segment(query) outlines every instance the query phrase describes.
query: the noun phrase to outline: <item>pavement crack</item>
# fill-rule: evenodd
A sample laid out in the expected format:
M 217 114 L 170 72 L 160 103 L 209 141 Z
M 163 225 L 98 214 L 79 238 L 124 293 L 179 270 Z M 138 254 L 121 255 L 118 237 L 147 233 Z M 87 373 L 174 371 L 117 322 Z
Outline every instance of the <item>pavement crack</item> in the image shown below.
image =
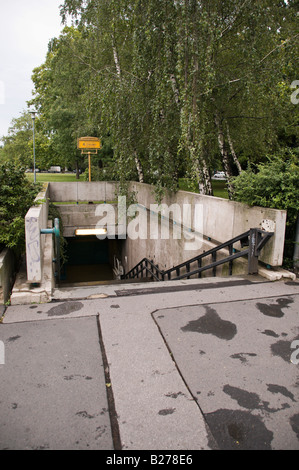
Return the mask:
M 109 365 L 105 349 L 101 328 L 100 321 L 100 316 L 98 313 L 97 318 L 97 324 L 98 330 L 99 340 L 102 356 L 104 372 L 105 376 L 106 390 L 109 412 L 114 450 L 122 450 L 122 445 L 120 435 L 118 420 L 117 411 L 116 413 L 115 403 L 112 384 L 111 385 L 110 372 Z M 109 384 L 109 386 L 106 385 Z
M 205 423 L 206 428 L 208 436 L 209 442 L 210 447 L 214 449 L 218 449 L 217 443 L 212 433 L 209 425 L 207 421 L 204 413 L 198 401 L 198 399 L 193 393 L 187 382 L 184 377 L 177 363 L 169 345 L 168 344 L 164 335 L 159 325 L 154 316 L 154 314 L 161 309 L 151 312 L 151 316 L 162 338 L 164 343 L 175 366 L 185 386 L 201 414 Z

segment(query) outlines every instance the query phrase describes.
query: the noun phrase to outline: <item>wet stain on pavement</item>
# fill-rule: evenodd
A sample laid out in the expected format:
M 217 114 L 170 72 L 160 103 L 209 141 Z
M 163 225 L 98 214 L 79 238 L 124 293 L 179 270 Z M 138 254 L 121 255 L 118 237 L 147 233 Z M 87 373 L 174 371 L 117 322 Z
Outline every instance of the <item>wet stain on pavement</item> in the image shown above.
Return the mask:
M 206 314 L 196 320 L 190 321 L 188 324 L 181 328 L 182 331 L 187 332 L 195 332 L 205 334 L 211 334 L 221 339 L 226 340 L 231 340 L 235 336 L 237 332 L 237 328 L 235 324 L 229 321 L 221 319 L 215 310 L 209 306 L 205 306 Z
M 100 426 L 96 428 L 96 433 L 97 433 L 95 437 L 96 440 L 100 438 L 102 435 L 106 433 L 106 428 L 108 428 L 104 425 L 105 426 Z
M 163 416 L 171 414 L 172 414 L 177 410 L 174 408 L 166 408 L 168 409 L 163 409 L 158 412 L 159 415 L 163 415 Z
M 275 301 L 278 303 L 274 304 L 269 304 L 257 302 L 256 306 L 259 310 L 262 313 L 266 316 L 268 316 L 276 318 L 282 318 L 284 315 L 283 309 L 288 308 L 290 303 L 291 304 L 294 302 L 293 299 L 287 298 L 279 298 Z
M 265 330 L 261 333 L 264 334 L 265 334 L 265 335 L 277 338 L 280 336 L 272 330 Z
M 47 313 L 48 317 L 58 316 L 62 316 L 67 315 L 73 312 L 81 310 L 83 307 L 83 303 L 81 302 L 66 302 L 51 308 Z
M 292 429 L 296 435 L 298 440 L 299 440 L 299 414 L 295 414 L 290 418 L 290 422 Z
M 292 352 L 291 345 L 294 340 L 299 340 L 299 336 L 298 336 L 292 340 L 280 340 L 275 343 L 274 342 L 271 346 L 271 352 L 273 356 L 277 356 L 280 357 L 286 362 L 290 363 L 291 356 Z
M 253 415 L 249 412 L 240 410 L 219 409 L 216 411 L 205 415 L 210 430 L 218 445 L 221 450 L 234 450 L 238 449 L 243 450 L 271 450 L 271 442 L 273 439 L 273 433 L 268 430 L 260 417 Z
M 255 409 L 259 409 L 263 410 L 267 412 L 274 413 L 283 409 L 290 408 L 290 406 L 286 403 L 282 404 L 281 408 L 273 408 L 269 407 L 269 402 L 261 401 L 260 397 L 255 393 L 251 392 L 235 387 L 228 385 L 223 386 L 223 391 L 238 403 L 242 407 L 251 410 Z
M 276 394 L 280 393 L 282 395 L 286 397 L 291 399 L 293 402 L 297 402 L 296 401 L 293 394 L 287 390 L 287 388 L 283 386 L 275 384 L 267 384 L 268 389 L 271 393 Z
M 17 335 L 15 336 L 9 337 L 7 341 L 9 342 L 13 342 L 21 338 L 21 336 Z
M 230 356 L 233 359 L 238 359 L 242 362 L 240 363 L 248 363 L 247 357 L 255 357 L 258 355 L 254 353 L 237 353 Z
M 169 397 L 176 399 L 179 396 L 184 396 L 186 395 L 182 392 L 179 392 L 175 393 L 169 393 L 164 396 Z
M 68 381 L 75 380 L 78 378 L 82 378 L 86 380 L 92 380 L 93 378 L 89 376 L 79 375 L 81 374 L 76 374 L 74 375 L 64 376 L 64 380 Z
M 256 409 L 260 407 L 260 400 L 259 396 L 255 393 L 249 392 L 245 390 L 235 387 L 228 385 L 223 386 L 223 391 L 233 399 L 237 401 L 238 404 L 244 408 L 251 409 Z
M 95 416 L 88 414 L 87 411 L 83 410 L 85 411 L 80 411 L 76 413 L 76 415 L 84 418 L 93 419 Z

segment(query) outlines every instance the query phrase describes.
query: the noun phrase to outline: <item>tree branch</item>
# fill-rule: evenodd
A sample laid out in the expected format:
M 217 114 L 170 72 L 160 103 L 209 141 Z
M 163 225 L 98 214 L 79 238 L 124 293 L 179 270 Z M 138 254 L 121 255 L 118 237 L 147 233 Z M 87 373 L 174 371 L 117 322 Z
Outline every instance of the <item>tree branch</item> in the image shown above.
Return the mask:
M 245 0 L 242 5 L 241 5 L 239 9 L 237 9 L 235 16 L 234 16 L 230 22 L 230 23 L 220 34 L 220 38 L 222 38 L 225 33 L 232 28 L 232 27 L 241 11 L 248 2 L 248 0 Z
M 293 39 L 297 38 L 299 35 L 299 33 L 296 34 L 296 35 L 292 37 L 287 39 L 280 44 L 278 45 L 267 54 L 266 55 L 259 63 L 261 64 L 262 62 L 268 58 L 268 56 L 269 56 L 278 49 L 282 47 L 287 43 Z

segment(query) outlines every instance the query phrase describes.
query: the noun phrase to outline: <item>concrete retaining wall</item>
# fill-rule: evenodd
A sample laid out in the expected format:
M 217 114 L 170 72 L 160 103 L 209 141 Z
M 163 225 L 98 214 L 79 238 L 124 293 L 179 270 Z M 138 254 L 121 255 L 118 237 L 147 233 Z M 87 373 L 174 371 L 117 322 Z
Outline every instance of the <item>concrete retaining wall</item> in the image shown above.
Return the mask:
M 50 188 L 49 198 L 53 202 L 68 202 L 109 201 L 113 201 L 117 198 L 116 193 L 118 184 L 114 182 L 52 182 L 49 184 Z
M 184 191 L 178 191 L 176 194 L 168 193 L 161 203 L 169 206 L 176 204 L 183 208 L 184 203 L 191 211 L 191 229 L 196 230 L 198 226 L 202 226 L 202 233 L 204 237 L 210 239 L 218 244 L 226 241 L 245 232 L 251 228 L 261 228 L 270 231 L 274 231 L 274 235 L 264 248 L 261 254 L 260 260 L 266 264 L 273 266 L 281 266 L 283 261 L 283 254 L 285 234 L 286 215 L 286 211 L 259 207 L 250 207 L 244 204 L 227 200 L 227 199 L 201 195 Z M 148 208 L 155 203 L 153 189 L 150 185 L 133 182 L 130 186 L 130 190 L 135 192 L 137 197 L 138 203 Z M 182 222 L 181 214 L 178 210 L 178 215 L 174 217 L 178 224 Z M 198 214 L 201 219 L 200 221 L 196 220 L 194 209 L 196 205 L 198 208 Z
M 8 248 L 4 248 L 0 254 L 0 305 L 4 305 L 9 299 L 11 290 L 13 283 L 15 272 L 15 257 L 12 251 Z
M 41 235 L 40 231 L 48 227 L 49 194 L 49 185 L 45 185 L 44 190 L 38 194 L 34 202 L 34 206 L 30 208 L 25 217 L 26 254 L 27 278 L 28 283 L 40 283 L 42 280 L 43 260 L 43 256 L 45 241 L 45 235 Z
M 40 283 L 34 284 L 27 283 L 27 272 L 26 263 L 23 263 L 17 275 L 11 296 L 11 305 L 18 305 L 36 303 L 44 303 L 52 300 L 52 295 L 55 284 L 55 280 L 53 266 L 54 251 L 53 246 L 53 238 L 52 234 L 43 235 L 44 239 L 44 249 L 42 255 L 42 278 Z M 50 223 L 47 228 L 51 228 Z

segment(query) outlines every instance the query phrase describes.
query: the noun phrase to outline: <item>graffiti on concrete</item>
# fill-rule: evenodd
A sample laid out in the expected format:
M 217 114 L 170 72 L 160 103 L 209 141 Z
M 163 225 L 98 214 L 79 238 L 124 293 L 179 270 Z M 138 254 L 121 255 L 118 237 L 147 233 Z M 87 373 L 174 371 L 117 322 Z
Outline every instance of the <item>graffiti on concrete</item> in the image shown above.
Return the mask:
M 26 250 L 27 266 L 28 274 L 30 277 L 29 281 L 39 281 L 41 274 L 41 268 L 40 263 L 41 259 L 40 232 L 38 218 L 32 217 L 26 218 Z

